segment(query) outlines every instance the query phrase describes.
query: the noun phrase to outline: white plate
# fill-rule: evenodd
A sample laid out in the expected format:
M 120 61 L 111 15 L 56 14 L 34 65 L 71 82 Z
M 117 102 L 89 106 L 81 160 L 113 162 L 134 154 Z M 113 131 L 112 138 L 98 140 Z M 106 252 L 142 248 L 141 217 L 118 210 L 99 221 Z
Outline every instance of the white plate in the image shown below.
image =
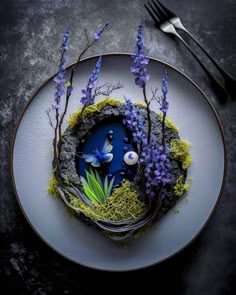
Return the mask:
M 12 175 L 18 201 L 28 221 L 39 236 L 51 247 L 65 257 L 75 262 L 91 268 L 114 271 L 123 271 L 143 268 L 162 261 L 177 253 L 185 247 L 197 236 L 207 223 L 214 209 L 221 194 L 225 176 L 226 156 L 222 129 L 218 118 L 214 109 L 200 89 L 188 78 L 176 69 L 158 60 L 151 59 L 148 67 L 151 78 L 148 82 L 148 89 L 160 87 L 164 68 L 168 69 L 169 83 L 168 99 L 170 103 L 168 115 L 176 124 L 179 128 L 181 138 L 185 138 L 192 143 L 191 151 L 193 162 L 187 174 L 193 179 L 187 202 L 185 198 L 180 199 L 177 206 L 181 212 L 177 213 L 175 208 L 171 209 L 154 228 L 138 239 L 131 242 L 128 247 L 120 248 L 97 231 L 87 226 L 75 218 L 69 217 L 61 201 L 47 195 L 48 182 L 51 176 L 52 147 L 53 131 L 49 126 L 45 110 L 53 103 L 55 88 L 54 82 L 50 79 L 40 87 L 32 97 L 20 119 L 17 127 L 12 149 Z M 126 87 L 114 93 L 114 97 L 122 99 L 124 95 L 133 99 L 142 101 L 142 91 L 134 83 L 134 76 L 128 71 L 132 61 L 129 55 L 123 54 L 110 54 L 104 55 L 99 83 L 111 82 L 115 83 L 119 81 Z M 75 75 L 75 83 L 68 114 L 72 113 L 79 105 L 81 87 L 86 87 L 88 76 L 96 61 L 95 56 L 82 61 Z

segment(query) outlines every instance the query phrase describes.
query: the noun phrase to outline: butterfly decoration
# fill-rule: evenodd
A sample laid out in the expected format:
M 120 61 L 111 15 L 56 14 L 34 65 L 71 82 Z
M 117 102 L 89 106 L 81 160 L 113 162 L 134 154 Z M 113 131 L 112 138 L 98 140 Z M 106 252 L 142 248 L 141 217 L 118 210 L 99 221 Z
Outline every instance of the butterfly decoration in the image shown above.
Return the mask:
M 85 153 L 80 156 L 81 158 L 85 159 L 86 162 L 91 164 L 94 167 L 100 167 L 102 164 L 111 162 L 113 158 L 113 154 L 111 152 L 113 148 L 113 147 L 110 141 L 106 138 L 106 139 L 102 148 L 100 152 L 97 148 L 94 152 L 94 154 L 87 154 Z

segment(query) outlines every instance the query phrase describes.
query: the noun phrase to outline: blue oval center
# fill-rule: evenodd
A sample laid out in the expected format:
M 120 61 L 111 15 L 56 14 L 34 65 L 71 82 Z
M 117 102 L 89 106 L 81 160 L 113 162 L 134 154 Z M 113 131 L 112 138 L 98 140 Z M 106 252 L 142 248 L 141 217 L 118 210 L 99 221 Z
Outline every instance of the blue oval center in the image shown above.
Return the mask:
M 102 177 L 103 178 L 107 175 L 111 177 L 115 176 L 114 185 L 119 185 L 124 178 L 131 180 L 133 179 L 136 173 L 136 166 L 128 166 L 124 164 L 124 154 L 128 151 L 136 151 L 135 145 L 132 141 L 132 137 L 130 133 L 124 125 L 123 126 L 122 118 L 111 118 L 108 120 L 104 120 L 91 130 L 90 134 L 84 139 L 84 143 L 77 148 L 78 155 L 85 154 L 90 154 L 96 156 L 96 149 L 101 153 L 106 138 L 108 138 L 112 144 L 113 148 L 111 152 L 113 154 L 113 158 L 111 162 L 102 164 L 99 168 L 96 168 Z M 77 173 L 81 176 L 85 177 L 85 172 L 90 170 L 91 165 L 85 161 L 86 160 L 80 157 L 76 157 L 76 167 Z

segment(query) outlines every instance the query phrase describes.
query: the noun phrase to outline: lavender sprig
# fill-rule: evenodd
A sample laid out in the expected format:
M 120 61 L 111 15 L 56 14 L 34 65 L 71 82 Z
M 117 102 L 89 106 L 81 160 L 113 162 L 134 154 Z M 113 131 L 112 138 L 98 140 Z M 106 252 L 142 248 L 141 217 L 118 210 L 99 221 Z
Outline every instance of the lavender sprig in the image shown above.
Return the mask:
M 107 22 L 105 25 L 96 32 L 94 34 L 94 40 L 96 41 L 100 39 L 102 35 L 103 32 L 109 24 L 111 22 Z
M 162 97 L 160 110 L 164 113 L 166 114 L 168 110 L 169 106 L 169 102 L 167 101 L 168 85 L 168 79 L 167 70 L 165 70 L 162 81 L 162 91 L 163 97 Z
M 61 99 L 62 97 L 65 93 L 64 82 L 65 84 L 65 65 L 66 61 L 65 54 L 68 49 L 69 39 L 70 29 L 69 25 L 68 27 L 64 34 L 63 33 L 63 38 L 61 48 L 61 55 L 58 74 L 55 76 L 54 80 L 56 84 L 55 103 L 56 104 L 52 107 L 55 108 L 56 112 L 55 114 L 56 122 L 54 129 L 53 150 L 54 150 L 53 167 L 54 168 L 59 167 L 58 158 L 58 151 L 57 147 L 58 135 L 58 129 L 60 125 L 59 120 L 59 110 L 61 107 Z M 53 127 L 51 119 L 48 112 L 49 121 L 51 126 Z
M 83 94 L 80 101 L 83 106 L 87 106 L 93 104 L 94 104 L 95 93 L 93 91 L 97 84 L 102 62 L 102 58 L 101 55 L 98 59 L 96 64 L 92 72 L 89 76 L 89 80 L 86 89 L 82 89 L 82 94 Z
M 150 76 L 147 72 L 147 68 L 146 67 L 149 61 L 149 60 L 146 55 L 145 52 L 144 44 L 142 34 L 142 23 L 140 22 L 138 29 L 138 31 L 136 41 L 136 45 L 137 49 L 135 50 L 131 56 L 133 58 L 135 66 L 131 66 L 131 68 L 130 69 L 134 76 L 136 76 L 135 83 L 137 85 L 141 88 L 145 87 L 146 85 L 146 81 L 149 80 Z
M 161 190 L 167 184 L 171 183 L 170 165 L 170 161 L 168 157 L 169 151 L 170 151 L 169 147 L 158 146 L 154 140 L 151 140 L 151 143 L 145 146 L 144 146 L 141 157 L 140 162 L 143 163 L 144 167 L 145 184 L 146 188 L 146 194 L 152 199 L 157 195 L 158 189 Z
M 162 121 L 162 144 L 165 149 L 165 120 L 166 116 L 169 106 L 169 102 L 167 101 L 168 85 L 168 79 L 167 70 L 165 70 L 162 81 L 162 95 L 160 110 L 161 110 L 163 114 Z
M 54 108 L 56 109 L 60 109 L 61 107 L 61 103 L 60 105 L 61 99 L 61 98 L 65 93 L 65 86 L 64 88 L 65 80 L 65 64 L 66 60 L 65 57 L 62 57 L 59 68 L 58 74 L 54 77 L 54 81 L 56 84 L 55 102 Z
M 61 56 L 59 65 L 59 69 L 58 74 L 54 77 L 54 81 L 56 84 L 55 103 L 54 108 L 56 109 L 60 109 L 61 107 L 60 102 L 62 97 L 65 93 L 65 86 L 64 88 L 65 80 L 65 72 L 66 74 L 65 68 L 66 60 L 65 54 L 68 49 L 69 40 L 70 30 L 70 26 L 68 26 L 68 27 L 64 34 L 63 33 L 63 38 L 61 48 Z
M 144 126 L 145 126 L 145 124 L 140 115 L 139 117 L 139 111 L 138 111 L 136 106 L 133 104 L 131 100 L 126 98 L 125 113 L 125 117 L 123 120 L 123 122 L 131 132 L 133 137 L 134 142 L 137 144 L 137 148 L 139 153 L 141 153 L 141 150 L 142 146 L 147 144 L 147 138 Z
M 134 60 L 134 62 L 135 66 L 130 67 L 131 72 L 136 76 L 135 80 L 135 84 L 142 88 L 143 90 L 144 102 L 145 100 L 147 110 L 148 130 L 148 134 L 147 139 L 149 143 L 150 141 L 152 124 L 150 114 L 150 101 L 148 101 L 146 93 L 146 84 L 147 80 L 149 80 L 150 76 L 147 72 L 147 68 L 146 67 L 149 61 L 149 60 L 146 55 L 145 52 L 144 44 L 142 34 L 142 24 L 140 20 L 136 41 L 136 49 L 131 56 Z

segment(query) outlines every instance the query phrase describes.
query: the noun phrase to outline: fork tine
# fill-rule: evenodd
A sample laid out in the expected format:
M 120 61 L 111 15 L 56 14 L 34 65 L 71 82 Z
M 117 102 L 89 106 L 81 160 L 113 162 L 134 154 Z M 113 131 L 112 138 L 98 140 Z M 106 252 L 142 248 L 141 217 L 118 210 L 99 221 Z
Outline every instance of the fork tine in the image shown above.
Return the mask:
M 168 16 L 164 10 L 160 7 L 158 5 L 154 0 L 152 0 L 152 2 L 158 12 L 162 19 L 162 21 L 167 20 L 168 20 Z
M 154 22 L 156 25 L 157 26 L 159 26 L 160 22 L 158 18 L 154 14 L 149 7 L 145 4 L 144 5 L 145 7 L 148 12 L 152 18 Z M 151 6 L 149 2 L 147 3 Z
M 164 21 L 168 20 L 168 16 L 163 13 L 156 3 L 152 0 L 152 3 L 148 2 L 150 3 L 148 3 L 151 8 L 156 16 L 157 16 L 160 22 L 164 22 Z
M 165 21 L 166 19 L 166 17 L 163 18 L 159 11 L 160 10 L 156 7 L 152 5 L 155 5 L 150 2 L 148 2 L 148 4 L 150 7 L 153 13 L 156 17 L 156 19 L 157 17 L 159 21 L 159 25 L 162 21 Z
M 172 17 L 176 17 L 176 14 L 175 14 L 161 3 L 159 0 L 156 0 L 165 12 L 170 18 Z

